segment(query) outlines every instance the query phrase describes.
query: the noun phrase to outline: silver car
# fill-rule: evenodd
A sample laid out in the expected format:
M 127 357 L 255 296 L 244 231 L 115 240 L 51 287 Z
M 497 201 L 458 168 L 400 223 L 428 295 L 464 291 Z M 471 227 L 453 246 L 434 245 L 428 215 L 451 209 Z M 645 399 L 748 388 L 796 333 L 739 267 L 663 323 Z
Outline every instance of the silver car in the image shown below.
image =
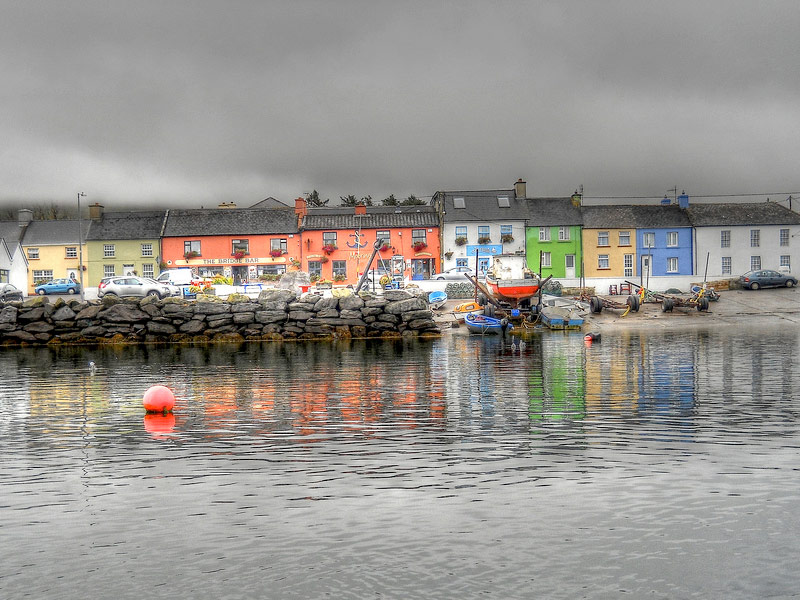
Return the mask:
M 172 290 L 170 286 L 165 284 L 160 283 L 152 279 L 135 276 L 118 276 L 104 278 L 100 283 L 98 287 L 98 297 L 101 298 L 107 295 L 144 297 L 147 296 L 156 296 L 159 298 L 164 298 L 172 295 Z
M 431 276 L 431 279 L 438 280 L 443 280 L 467 282 L 465 275 L 466 274 L 474 272 L 469 267 L 465 267 L 454 267 L 437 274 Z

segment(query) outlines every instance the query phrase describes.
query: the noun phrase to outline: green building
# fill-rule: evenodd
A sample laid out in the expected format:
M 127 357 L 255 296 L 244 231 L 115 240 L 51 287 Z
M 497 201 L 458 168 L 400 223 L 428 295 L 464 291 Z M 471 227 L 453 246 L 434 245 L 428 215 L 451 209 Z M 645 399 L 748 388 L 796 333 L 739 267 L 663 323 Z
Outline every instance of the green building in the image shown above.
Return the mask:
M 104 213 L 102 205 L 95 204 L 90 206 L 90 227 L 86 238 L 87 270 L 86 287 L 97 286 L 103 277 L 119 275 L 136 275 L 153 278 L 159 274 L 161 258 L 161 234 L 168 211 L 137 211 Z
M 582 253 L 582 215 L 580 205 L 580 196 L 576 194 L 572 198 L 528 199 L 528 220 L 526 226 L 526 252 L 528 267 L 543 277 L 551 276 L 555 279 L 573 279 L 581 277 Z

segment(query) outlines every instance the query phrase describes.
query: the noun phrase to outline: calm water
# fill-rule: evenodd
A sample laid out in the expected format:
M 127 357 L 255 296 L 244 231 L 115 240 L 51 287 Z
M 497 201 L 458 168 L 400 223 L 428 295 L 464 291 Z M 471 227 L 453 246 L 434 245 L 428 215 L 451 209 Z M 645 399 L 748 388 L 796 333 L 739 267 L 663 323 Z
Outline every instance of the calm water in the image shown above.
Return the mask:
M 0 473 L 0 597 L 5 598 L 466 598 L 766 598 L 796 597 L 800 590 L 800 460 L 797 329 L 671 334 L 617 333 L 587 348 L 580 335 L 545 334 L 513 347 L 501 340 L 459 336 L 421 343 L 278 344 L 204 348 L 34 349 L 0 351 L 0 436 L 3 452 Z M 141 396 L 153 384 L 168 384 L 179 398 L 174 417 L 144 417 Z

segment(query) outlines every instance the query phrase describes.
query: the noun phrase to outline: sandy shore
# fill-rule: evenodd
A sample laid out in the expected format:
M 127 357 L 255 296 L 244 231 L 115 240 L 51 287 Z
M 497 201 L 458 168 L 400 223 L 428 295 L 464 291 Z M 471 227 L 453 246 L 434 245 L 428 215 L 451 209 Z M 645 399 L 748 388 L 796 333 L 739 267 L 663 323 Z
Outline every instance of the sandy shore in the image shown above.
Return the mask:
M 622 329 L 644 328 L 661 330 L 731 326 L 800 326 L 800 291 L 796 288 L 778 288 L 754 291 L 734 290 L 720 292 L 720 301 L 710 303 L 708 312 L 701 312 L 694 309 L 676 307 L 671 314 L 662 312 L 660 303 L 645 303 L 638 312 L 622 316 L 624 311 L 606 308 L 599 314 L 586 313 L 584 331 L 601 332 Z M 449 300 L 441 311 L 436 311 L 436 320 L 447 330 L 447 324 L 455 320 L 451 309 L 465 300 Z M 624 304 L 626 296 L 607 296 L 607 298 Z M 451 331 L 466 333 L 466 328 L 462 326 Z

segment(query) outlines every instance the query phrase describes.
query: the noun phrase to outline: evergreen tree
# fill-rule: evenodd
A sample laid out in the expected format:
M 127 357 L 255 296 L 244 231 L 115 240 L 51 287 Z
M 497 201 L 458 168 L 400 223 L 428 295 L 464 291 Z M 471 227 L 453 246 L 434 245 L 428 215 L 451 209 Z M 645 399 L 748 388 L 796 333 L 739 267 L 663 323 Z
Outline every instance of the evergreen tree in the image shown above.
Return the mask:
M 353 194 L 346 196 L 340 196 L 341 202 L 341 206 L 350 207 L 354 207 L 358 202 L 357 198 Z
M 389 197 L 385 198 L 381 201 L 383 206 L 397 206 L 399 203 L 397 199 L 395 197 L 392 193 Z
M 423 200 L 419 199 L 415 196 L 412 194 L 405 200 L 401 202 L 401 204 L 406 206 L 413 205 L 422 205 L 426 204 Z
M 313 190 L 312 192 L 306 195 L 306 200 L 308 205 L 314 207 L 324 207 L 329 203 L 329 199 L 321 200 L 317 190 Z

